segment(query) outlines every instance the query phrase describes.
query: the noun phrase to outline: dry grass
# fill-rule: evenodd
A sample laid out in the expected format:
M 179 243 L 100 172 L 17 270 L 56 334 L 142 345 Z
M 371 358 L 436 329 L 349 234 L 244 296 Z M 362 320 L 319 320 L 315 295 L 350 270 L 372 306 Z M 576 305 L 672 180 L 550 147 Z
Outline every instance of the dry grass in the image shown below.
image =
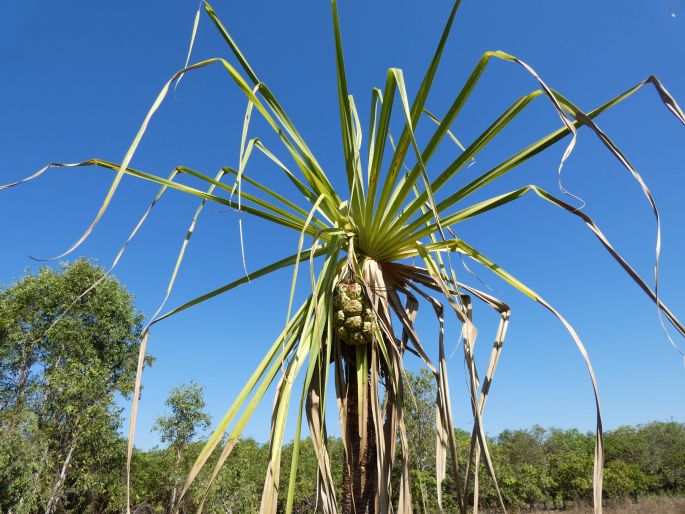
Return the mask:
M 685 514 L 685 498 L 662 497 L 643 499 L 636 503 L 628 502 L 605 507 L 602 511 L 606 514 Z M 547 510 L 525 511 L 518 511 L 522 514 L 548 514 L 552 513 L 585 514 L 593 514 L 592 507 L 573 507 L 565 510 Z

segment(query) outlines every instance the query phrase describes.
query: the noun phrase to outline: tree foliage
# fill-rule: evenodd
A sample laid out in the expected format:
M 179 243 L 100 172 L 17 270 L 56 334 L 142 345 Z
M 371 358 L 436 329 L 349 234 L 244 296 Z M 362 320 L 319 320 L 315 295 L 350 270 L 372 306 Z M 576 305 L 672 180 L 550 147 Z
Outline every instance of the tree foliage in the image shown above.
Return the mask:
M 70 310 L 64 313 L 65 306 L 103 276 L 103 270 L 84 259 L 53 270 L 44 266 L 35 274 L 27 274 L 20 280 L 0 292 L 0 453 L 0 489 L 7 491 L 0 500 L 2 511 L 51 513 L 64 510 L 114 512 L 120 508 L 124 492 L 122 478 L 124 444 L 117 432 L 121 424 L 120 410 L 115 403 L 115 395 L 129 395 L 133 389 L 142 317 L 133 304 L 133 297 L 114 278 L 107 278 L 95 289 L 75 302 Z
M 173 512 L 176 507 L 179 483 L 181 479 L 180 472 L 182 459 L 189 445 L 199 432 L 208 428 L 211 420 L 203 410 L 205 406 L 202 387 L 194 382 L 187 385 L 180 386 L 172 390 L 165 403 L 170 412 L 167 416 L 160 417 L 156 420 L 155 428 L 160 434 L 161 441 L 167 443 L 174 454 L 173 463 L 171 469 L 170 478 L 172 485 L 168 505 L 169 512 Z

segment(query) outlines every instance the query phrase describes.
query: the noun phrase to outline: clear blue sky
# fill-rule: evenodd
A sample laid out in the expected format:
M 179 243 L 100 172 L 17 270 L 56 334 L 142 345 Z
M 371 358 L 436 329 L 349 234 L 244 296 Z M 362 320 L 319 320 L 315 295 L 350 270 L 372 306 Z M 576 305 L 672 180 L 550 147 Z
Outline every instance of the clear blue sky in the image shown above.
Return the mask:
M 0 53 L 4 65 L 0 85 L 0 183 L 29 174 L 51 161 L 74 162 L 95 156 L 119 162 L 160 87 L 183 64 L 197 2 L 53 2 L 30 0 L 3 4 L 0 20 Z M 574 324 L 587 346 L 598 376 L 606 428 L 670 418 L 685 422 L 685 368 L 661 332 L 654 307 L 602 249 L 582 223 L 531 198 L 458 227 L 462 236 L 546 296 Z M 499 49 L 515 54 L 533 66 L 549 84 L 587 110 L 655 73 L 672 93 L 685 104 L 685 0 L 673 2 L 680 17 L 670 18 L 667 0 L 489 1 L 464 0 L 428 108 L 442 113 L 484 51 Z M 208 409 L 216 422 L 284 323 L 291 273 L 286 270 L 158 325 L 149 345 L 156 364 L 145 372 L 136 444 L 148 448 L 159 441 L 149 430 L 171 388 L 192 378 L 205 386 Z M 283 104 L 336 184 L 343 184 L 329 2 L 215 1 L 214 6 L 252 63 Z M 514 309 L 509 334 L 485 416 L 487 432 L 536 424 L 590 430 L 595 425 L 592 392 L 584 365 L 570 338 L 551 315 L 481 269 L 474 268 Z M 645 89 L 598 121 L 625 151 L 651 187 L 663 216 L 662 296 L 675 313 L 685 316 L 685 252 L 683 191 L 685 187 L 685 129 L 661 106 L 653 89 Z M 155 118 L 132 165 L 164 175 L 180 163 L 213 174 L 222 163 L 236 166 L 245 101 L 218 67 L 187 76 Z M 350 86 L 362 114 L 367 112 L 371 86 L 382 86 L 388 66 L 404 69 L 410 93 L 416 90 L 450 7 L 448 0 L 342 1 L 341 13 Z M 66 249 L 91 221 L 113 176 L 110 172 L 88 169 L 53 171 L 34 183 L 0 194 L 3 249 L 0 253 L 0 279 L 7 284 L 35 265 L 27 255 L 48 257 Z M 590 133 L 582 130 L 577 149 L 565 168 L 565 186 L 587 200 L 587 210 L 642 275 L 651 278 L 655 225 L 641 191 Z M 116 271 L 145 313 L 152 313 L 161 299 L 179 246 L 195 208 L 196 201 L 173 191 L 161 202 Z M 242 275 L 236 215 L 209 204 L 200 223 L 169 305 L 174 305 Z M 537 87 L 533 80 L 513 64 L 493 63 L 453 128 L 468 143 L 518 96 Z M 107 266 L 157 188 L 126 178 L 103 222 L 77 252 Z M 550 105 L 540 98 L 456 183 L 462 182 L 561 124 Z M 247 267 L 253 269 L 295 250 L 297 235 L 245 218 Z M 490 196 L 532 182 L 556 192 L 556 168 L 563 146 L 529 162 L 486 193 Z M 456 424 L 465 428 L 469 422 L 461 352 L 450 360 Z M 207 18 L 202 17 L 194 56 L 199 58 L 229 55 Z M 480 328 L 478 359 L 484 365 L 497 318 L 480 308 L 475 315 Z M 268 438 L 271 397 L 257 413 L 247 432 L 262 442 Z M 256 161 L 247 172 L 269 181 L 273 175 L 264 162 Z M 432 321 L 424 322 L 426 344 L 435 355 Z M 408 355 L 409 369 L 418 366 Z

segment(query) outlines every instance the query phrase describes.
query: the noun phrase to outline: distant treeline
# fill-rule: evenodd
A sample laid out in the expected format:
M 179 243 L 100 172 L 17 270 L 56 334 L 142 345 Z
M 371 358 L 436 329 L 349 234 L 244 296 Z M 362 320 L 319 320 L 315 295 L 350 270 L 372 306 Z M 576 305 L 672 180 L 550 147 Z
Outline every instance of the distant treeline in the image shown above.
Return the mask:
M 0 512 L 4 514 L 70 513 L 121 514 L 126 508 L 125 470 L 126 452 L 121 411 L 114 400 L 118 395 L 129 396 L 133 389 L 142 316 L 133 308 L 133 298 L 111 277 L 77 303 L 66 316 L 60 316 L 65 305 L 102 276 L 102 270 L 82 260 L 55 271 L 45 268 L 0 291 Z M 560 507 L 589 502 L 591 495 L 594 436 L 574 430 L 533 428 L 529 430 L 506 430 L 490 441 L 490 449 L 504 501 L 513 510 L 540 507 Z M 174 389 L 166 402 L 167 412 L 154 424 L 163 446 L 149 451 L 134 451 L 132 466 L 132 512 L 138 514 L 171 512 L 194 513 L 205 495 L 206 485 L 218 457 L 216 451 L 183 499 L 180 495 L 186 475 L 204 443 L 198 439 L 210 425 L 199 385 L 191 384 Z M 674 422 L 657 422 L 637 427 L 623 427 L 605 434 L 605 498 L 607 502 L 653 495 L 685 495 L 685 424 Z M 426 372 L 417 375 L 407 374 L 404 411 L 410 449 L 412 496 L 416 512 L 438 511 L 435 475 L 435 389 L 433 377 Z M 205 513 L 249 513 L 258 511 L 268 458 L 268 446 L 247 438 L 238 442 L 204 499 Z M 316 511 L 317 460 L 308 439 L 301 446 L 294 501 L 294 512 L 309 513 Z M 338 437 L 328 439 L 334 479 L 340 489 L 342 478 L 343 445 Z M 456 512 L 457 488 L 464 478 L 449 476 L 443 483 L 444 512 Z M 496 498 L 485 471 L 479 470 L 480 506 L 496 508 Z M 291 443 L 285 447 L 280 479 L 283 510 L 290 471 Z M 470 437 L 464 432 L 457 432 L 459 466 L 463 469 Z
M 591 499 L 594 436 L 574 430 L 546 429 L 535 427 L 529 430 L 507 430 L 491 440 L 491 451 L 501 491 L 508 508 L 524 510 L 535 508 L 558 508 L 590 503 Z M 627 426 L 606 433 L 606 449 L 604 495 L 608 504 L 655 495 L 685 495 L 685 424 L 672 422 L 656 422 L 636 427 Z M 238 443 L 210 491 L 205 504 L 205 512 L 231 512 L 250 513 L 258 510 L 268 457 L 268 446 L 246 439 Z M 167 470 L 173 468 L 174 453 L 164 448 L 145 452 L 137 452 L 134 461 L 134 504 L 139 507 L 139 512 L 164 512 L 174 483 Z M 310 442 L 302 443 L 294 512 L 313 513 L 316 505 L 316 460 Z M 412 492 L 415 511 L 432 512 L 438 511 L 434 469 L 432 464 L 425 469 L 412 468 Z M 202 474 L 183 502 L 182 511 L 193 512 L 201 498 L 208 475 L 214 465 L 210 462 L 208 470 Z M 482 507 L 495 509 L 499 504 L 485 472 L 480 472 L 480 495 Z M 330 446 L 335 480 L 341 485 L 342 444 L 338 438 L 330 438 Z M 449 476 L 443 486 L 446 512 L 455 512 L 454 480 Z M 189 446 L 183 465 L 184 471 L 188 469 L 204 443 L 196 442 Z M 281 484 L 288 484 L 292 443 L 285 448 Z M 464 460 L 469 437 L 464 431 L 458 431 L 459 446 Z M 287 487 L 281 488 L 283 507 Z

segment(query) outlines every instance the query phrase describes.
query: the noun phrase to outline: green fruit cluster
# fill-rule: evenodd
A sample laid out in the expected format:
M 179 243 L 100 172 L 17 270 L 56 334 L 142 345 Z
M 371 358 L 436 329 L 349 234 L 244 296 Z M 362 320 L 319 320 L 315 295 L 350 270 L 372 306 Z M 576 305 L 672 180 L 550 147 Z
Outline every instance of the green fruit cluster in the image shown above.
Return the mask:
M 337 336 L 344 342 L 351 345 L 367 344 L 373 340 L 373 334 L 377 328 L 377 323 L 375 314 L 371 308 L 367 299 L 362 293 L 362 286 L 355 282 L 338 284 L 334 298 L 334 318 Z

